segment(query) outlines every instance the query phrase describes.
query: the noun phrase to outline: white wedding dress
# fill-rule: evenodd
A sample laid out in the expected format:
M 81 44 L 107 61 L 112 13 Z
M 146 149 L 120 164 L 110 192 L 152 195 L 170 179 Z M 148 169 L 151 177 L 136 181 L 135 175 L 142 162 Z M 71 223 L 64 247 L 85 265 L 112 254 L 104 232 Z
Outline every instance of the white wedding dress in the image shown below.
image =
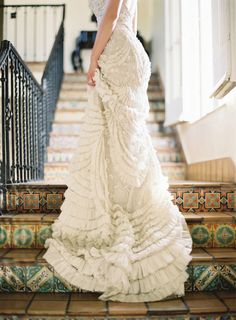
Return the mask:
M 89 108 L 85 112 L 80 133 L 78 148 L 71 162 L 65 197 L 59 216 L 52 225 L 52 237 L 47 239 L 45 243 L 46 252 L 43 257 L 69 283 L 81 289 L 100 292 L 99 299 L 130 302 L 162 300 L 169 297 L 185 295 L 184 283 L 189 275 L 186 268 L 191 259 L 192 241 L 184 216 L 180 213 L 177 205 L 173 204 L 167 177 L 162 174 L 160 165 L 146 124 L 149 108 L 147 89 L 151 71 L 149 59 L 142 45 L 133 32 L 132 23 L 138 0 L 124 0 L 116 27 L 99 60 L 95 75 L 96 87 L 88 87 Z M 106 0 L 90 0 L 90 6 L 96 16 L 99 24 L 103 15 Z

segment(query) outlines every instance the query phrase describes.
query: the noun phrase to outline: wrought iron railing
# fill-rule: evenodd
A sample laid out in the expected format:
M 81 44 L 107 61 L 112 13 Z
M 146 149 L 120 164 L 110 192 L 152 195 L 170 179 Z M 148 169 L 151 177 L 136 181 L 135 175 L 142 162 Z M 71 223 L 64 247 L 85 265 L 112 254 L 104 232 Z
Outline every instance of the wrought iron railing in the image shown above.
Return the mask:
M 46 149 L 48 144 L 52 121 L 58 97 L 63 76 L 63 60 L 64 18 L 65 14 L 63 14 L 63 18 L 44 71 L 41 84 L 39 84 L 13 45 L 7 40 L 2 41 L 0 51 L 0 72 L 1 118 L 0 137 L 1 141 L 0 170 L 0 184 L 3 190 L 7 184 L 28 182 L 34 180 L 41 180 L 44 176 L 44 163 L 46 159 Z

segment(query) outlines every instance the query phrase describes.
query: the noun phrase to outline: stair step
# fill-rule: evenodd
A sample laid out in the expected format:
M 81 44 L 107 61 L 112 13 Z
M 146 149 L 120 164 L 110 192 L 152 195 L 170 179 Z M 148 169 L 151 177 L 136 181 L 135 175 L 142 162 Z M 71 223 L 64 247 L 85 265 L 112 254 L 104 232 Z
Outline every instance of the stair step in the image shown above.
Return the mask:
M 64 122 L 54 122 L 52 126 L 52 131 L 55 133 L 74 134 L 78 134 L 80 131 L 80 124 L 77 122 Z M 155 134 L 155 133 L 160 131 L 163 132 L 163 122 L 159 123 L 153 122 L 149 122 L 148 124 L 147 122 L 147 127 L 150 133 L 151 134 Z
M 60 161 L 58 161 L 53 162 L 49 162 L 45 163 L 44 167 L 45 169 L 45 180 L 49 183 L 64 183 L 66 178 L 67 178 L 68 174 L 69 161 L 64 162 Z M 166 176 L 171 180 L 184 180 L 186 176 L 186 164 L 183 162 L 162 162 L 160 161 L 161 169 L 162 169 L 162 173 Z M 48 161 L 52 160 L 49 153 L 49 156 Z M 63 155 L 58 155 L 62 160 Z M 160 154 L 160 159 L 161 161 L 161 156 Z
M 77 82 L 63 81 L 62 86 L 62 90 L 65 91 L 86 91 L 87 89 L 87 84 L 84 80 L 84 82 Z M 161 91 L 162 89 L 160 85 L 156 82 L 151 82 L 148 87 L 148 91 Z
M 78 121 L 78 123 L 80 123 L 85 115 L 85 110 L 72 108 L 71 109 L 67 108 L 69 109 L 60 109 L 56 110 L 54 119 L 53 121 L 62 123 L 69 122 L 73 122 Z M 148 122 L 157 122 L 164 121 L 165 119 L 165 115 L 164 110 L 153 109 L 155 110 L 149 110 L 149 115 L 147 121 Z
M 0 249 L 0 267 L 2 271 L 0 275 L 1 286 L 0 290 L 3 292 L 59 292 L 71 292 L 81 290 L 69 284 L 59 276 L 52 266 L 47 263 L 43 257 L 46 249 L 14 249 Z M 235 274 L 236 262 L 236 248 L 193 248 L 191 255 L 193 257 L 187 268 L 187 272 L 189 273 L 189 277 L 185 283 L 185 292 L 206 291 L 212 291 L 231 290 L 236 289 L 236 278 Z
M 90 107 L 88 101 L 84 101 L 70 100 L 61 101 L 59 100 L 57 104 L 57 111 L 71 110 L 72 109 L 77 111 L 78 110 L 84 111 L 85 110 Z M 164 102 L 160 101 L 149 101 L 150 109 L 150 110 L 163 111 L 165 110 L 165 106 Z
M 23 214 L 16 214 L 6 214 L 0 217 L 0 248 L 43 248 L 45 240 L 52 235 L 51 225 L 59 215 L 59 213 L 52 214 L 48 213 L 36 214 L 29 213 Z M 208 212 L 202 212 L 198 213 L 183 213 L 192 236 L 194 249 L 195 248 L 203 247 L 208 248 L 236 247 L 236 213 L 224 212 L 206 213 Z
M 87 83 L 87 74 L 85 73 L 80 73 L 74 72 L 72 73 L 65 73 L 64 76 L 63 80 L 64 82 L 81 83 L 79 82 Z M 154 84 L 159 85 L 160 79 L 159 75 L 158 78 L 155 74 L 151 74 L 150 80 L 149 82 L 150 84 Z
M 57 148 L 61 147 L 59 148 L 71 147 L 69 148 L 77 147 L 79 138 L 79 133 L 72 135 L 74 134 L 65 134 L 67 133 L 62 134 L 52 131 L 51 135 L 50 136 L 50 147 Z M 171 148 L 171 149 L 168 151 L 173 152 L 173 148 L 177 148 L 177 144 L 175 138 L 173 134 L 163 134 L 161 133 L 158 135 L 151 134 L 153 146 L 157 148 Z
M 65 148 L 64 146 L 60 147 L 56 147 L 56 145 L 52 142 L 49 144 L 54 146 L 52 147 L 48 147 L 47 150 L 47 159 L 49 163 L 52 162 L 70 162 L 73 156 L 76 151 L 76 140 L 74 143 L 73 141 L 68 143 L 68 146 L 71 146 L 71 148 Z M 180 153 L 174 148 L 170 148 L 156 147 L 156 153 L 158 158 L 160 162 L 164 163 L 165 162 L 176 162 L 178 163 L 182 161 L 182 158 Z
M 185 181 L 173 181 L 169 180 L 169 190 L 173 197 L 173 203 L 177 205 L 181 212 L 236 212 L 236 185 L 231 183 L 217 182 Z M 7 186 L 7 192 L 6 196 L 7 204 L 7 212 L 22 213 L 56 213 L 60 212 L 60 207 L 64 199 L 64 192 L 68 187 L 64 184 L 49 184 L 46 182 L 40 181 L 36 183 L 14 184 Z
M 168 319 L 177 320 L 184 319 L 189 320 L 194 318 L 199 319 L 224 319 L 233 320 L 236 311 L 235 302 L 236 290 L 230 291 L 208 292 L 187 292 L 183 297 L 151 302 L 130 303 L 124 302 L 102 301 L 99 299 L 100 293 L 96 292 L 69 292 L 65 293 L 57 292 L 49 292 L 51 293 L 39 292 L 36 293 L 28 292 L 0 293 L 0 313 L 9 317 L 11 315 L 28 317 L 43 317 L 44 320 L 54 319 L 78 319 L 103 319 L 124 320 L 129 318 L 146 320 L 151 319 Z
M 63 90 L 60 92 L 59 99 L 61 101 L 87 101 L 88 98 L 87 91 L 82 90 L 78 91 L 72 90 Z M 163 102 L 165 98 L 164 95 L 165 94 L 161 91 L 149 91 L 147 92 L 149 100 L 150 101 L 159 101 Z

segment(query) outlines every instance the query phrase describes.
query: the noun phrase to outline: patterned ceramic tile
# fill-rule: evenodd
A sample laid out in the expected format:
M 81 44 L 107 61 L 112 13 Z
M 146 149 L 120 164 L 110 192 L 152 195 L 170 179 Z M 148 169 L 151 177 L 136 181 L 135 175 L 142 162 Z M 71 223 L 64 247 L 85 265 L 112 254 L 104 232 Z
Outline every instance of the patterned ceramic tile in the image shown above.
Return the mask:
M 26 210 L 39 210 L 39 204 L 40 194 L 23 194 L 23 198 L 24 208 Z
M 227 197 L 226 197 L 229 209 L 230 208 L 232 208 L 236 210 L 236 192 L 232 193 L 227 193 Z
M 17 196 L 14 194 L 7 194 L 6 199 L 7 197 L 7 210 L 12 211 L 12 210 L 16 210 L 17 206 Z
M 11 246 L 11 225 L 7 225 L 3 224 L 1 225 L 0 226 L 0 248 L 10 248 Z
M 51 225 L 43 224 L 41 224 L 36 226 L 36 247 L 39 248 L 44 248 L 44 244 L 47 238 L 50 238 L 52 234 Z
M 183 206 L 186 208 L 193 208 L 197 209 L 198 207 L 198 193 L 197 193 L 191 192 L 193 193 L 184 193 L 183 196 Z
M 213 236 L 212 231 L 213 233 L 213 228 L 211 224 L 196 224 L 192 225 L 189 225 L 189 229 L 193 240 L 193 247 L 212 247 L 213 243 Z
M 77 287 L 74 286 L 69 283 L 64 279 L 54 270 L 54 292 L 75 292 L 79 291 Z
M 235 244 L 236 224 L 214 224 L 213 227 L 213 247 L 235 247 Z
M 193 291 L 208 291 L 217 290 L 236 289 L 236 265 L 218 264 L 213 264 L 209 265 L 193 265 Z
M 225 212 L 229 211 L 230 212 L 234 211 L 233 204 L 232 205 L 233 200 L 232 199 L 235 195 L 235 191 L 230 186 L 228 190 L 222 189 L 219 185 L 211 188 L 207 187 L 183 187 L 170 187 L 169 189 L 172 194 L 175 194 L 176 204 L 178 205 L 181 212 L 216 212 L 225 211 Z
M 34 248 L 35 246 L 35 233 L 36 229 L 35 225 L 28 225 L 24 224 L 22 225 L 18 224 L 20 225 L 12 225 L 12 247 L 15 248 Z
M 191 291 L 192 291 L 193 281 L 193 267 L 192 265 L 188 265 L 186 270 L 189 275 L 188 279 L 187 280 L 186 282 L 185 280 L 184 287 L 185 285 L 185 290 L 186 292 Z
M 23 266 L 3 266 L 2 269 L 1 274 L 1 278 L 0 285 L 1 283 L 0 291 L 3 292 L 21 292 L 25 291 L 25 271 Z
M 15 185 L 9 186 L 7 193 L 7 211 L 11 211 L 13 210 L 18 213 L 45 213 L 60 212 L 60 207 L 64 198 L 64 191 L 68 188 L 64 185 L 39 185 Z M 14 199 L 14 201 L 11 200 Z
M 37 265 L 33 266 L 27 266 L 25 267 L 26 271 L 26 291 L 39 292 L 53 292 L 54 288 L 53 272 L 53 268 L 51 266 L 47 265 Z
M 206 192 L 205 195 L 205 205 L 206 209 L 213 209 L 220 208 L 221 204 L 220 202 L 221 198 L 220 196 L 221 194 L 216 192 L 212 192 L 210 193 Z
M 63 195 L 61 194 L 47 194 L 47 209 L 54 210 L 59 210 L 61 206 L 63 199 Z

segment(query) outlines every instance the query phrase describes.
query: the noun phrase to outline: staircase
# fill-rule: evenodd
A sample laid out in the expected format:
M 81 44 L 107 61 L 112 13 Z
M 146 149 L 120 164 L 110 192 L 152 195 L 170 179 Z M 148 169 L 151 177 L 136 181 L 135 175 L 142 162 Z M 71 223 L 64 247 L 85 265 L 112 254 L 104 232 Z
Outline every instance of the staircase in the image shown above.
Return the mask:
M 185 181 L 185 164 L 183 155 L 173 130 L 163 127 L 165 112 L 163 93 L 158 75 L 153 74 L 149 85 L 150 113 L 148 124 L 164 174 L 168 175 L 170 182 L 170 191 L 173 196 L 173 202 L 177 205 L 187 221 L 193 240 L 193 258 L 188 267 L 189 277 L 185 284 L 186 295 L 182 298 L 146 303 L 123 303 L 97 300 L 98 294 L 82 291 L 66 282 L 57 273 L 42 257 L 45 251 L 44 242 L 51 234 L 51 224 L 60 213 L 60 207 L 64 199 L 64 193 L 67 187 L 63 182 L 68 172 L 68 164 L 75 150 L 78 137 L 79 127 L 86 105 L 86 84 L 84 75 L 65 75 L 56 111 L 48 149 L 48 159 L 45 165 L 45 181 L 32 184 L 28 183 L 9 186 L 7 193 L 7 207 L 6 214 L 0 217 L 0 312 L 7 320 L 11 315 L 24 319 L 48 319 L 53 316 L 57 319 L 81 318 L 124 319 L 128 318 L 139 319 L 163 319 L 163 317 L 177 319 L 196 319 L 214 317 L 225 319 L 235 319 L 236 311 L 236 185 L 230 183 Z
M 80 126 L 87 105 L 86 82 L 86 75 L 82 74 L 79 76 L 76 74 L 65 75 L 63 84 L 53 123 L 53 127 L 50 138 L 50 144 L 48 148 L 48 161 L 45 166 L 45 180 L 50 183 L 63 183 L 68 173 L 68 165 L 76 148 Z M 155 148 L 162 167 L 163 173 L 168 176 L 170 180 L 184 180 L 186 168 L 182 151 L 176 140 L 175 131 L 168 128 L 164 128 L 163 123 L 165 119 L 165 114 L 164 95 L 158 74 L 152 74 L 148 89 L 148 93 L 150 104 L 149 118 L 147 124 L 150 133 L 152 137 Z

